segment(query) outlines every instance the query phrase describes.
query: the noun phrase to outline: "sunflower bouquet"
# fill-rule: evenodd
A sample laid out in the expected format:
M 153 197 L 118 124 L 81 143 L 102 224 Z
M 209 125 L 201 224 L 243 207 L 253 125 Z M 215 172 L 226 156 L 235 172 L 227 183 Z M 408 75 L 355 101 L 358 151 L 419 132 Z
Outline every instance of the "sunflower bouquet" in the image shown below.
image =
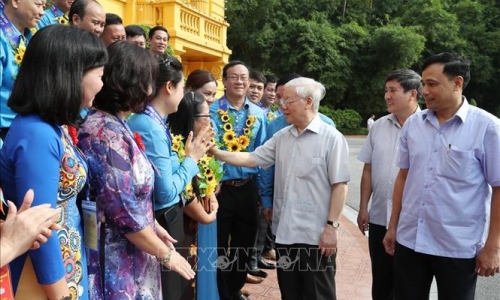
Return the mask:
M 205 154 L 198 162 L 199 171 L 194 181 L 196 185 L 196 189 L 198 192 L 200 197 L 208 196 L 215 192 L 215 190 L 223 175 L 223 170 L 220 162 L 213 157 Z M 172 135 L 172 150 L 177 153 L 177 154 L 181 163 L 185 159 L 186 155 L 184 141 L 182 135 Z M 191 181 L 186 187 L 182 194 L 188 201 L 192 201 L 196 197 L 195 189 Z
M 64 14 L 64 15 L 57 17 L 54 19 L 56 20 L 58 24 L 67 25 L 69 24 L 69 20 L 68 16 Z
M 222 109 L 218 109 L 218 113 L 222 122 L 221 127 L 223 131 L 222 139 L 222 143 L 219 143 L 219 148 L 226 149 L 231 152 L 240 152 L 246 150 L 250 143 L 252 136 L 252 130 L 256 120 L 256 117 L 252 115 L 248 115 L 245 124 L 245 128 L 240 136 L 237 135 L 234 130 L 235 118 Z

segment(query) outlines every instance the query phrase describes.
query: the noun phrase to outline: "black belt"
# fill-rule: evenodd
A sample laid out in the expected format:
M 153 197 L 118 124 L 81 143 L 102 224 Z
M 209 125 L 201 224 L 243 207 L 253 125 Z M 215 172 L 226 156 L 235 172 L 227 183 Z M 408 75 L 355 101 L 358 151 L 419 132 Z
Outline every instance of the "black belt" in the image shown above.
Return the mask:
M 229 180 L 223 181 L 222 182 L 223 185 L 233 186 L 237 187 L 242 186 L 246 184 L 252 180 L 253 179 L 253 175 L 250 175 L 248 178 L 244 179 Z

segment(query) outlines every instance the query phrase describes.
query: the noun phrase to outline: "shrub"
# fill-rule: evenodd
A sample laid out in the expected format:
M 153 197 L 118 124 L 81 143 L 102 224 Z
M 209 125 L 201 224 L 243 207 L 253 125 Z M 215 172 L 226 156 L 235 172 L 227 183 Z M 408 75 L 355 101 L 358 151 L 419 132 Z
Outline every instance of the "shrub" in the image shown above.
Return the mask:
M 337 129 L 345 135 L 360 135 L 367 134 L 367 128 L 361 127 L 362 119 L 361 115 L 356 111 L 351 109 L 339 110 L 335 110 L 330 107 L 326 106 L 320 106 L 319 111 L 325 115 L 331 118 L 335 123 Z

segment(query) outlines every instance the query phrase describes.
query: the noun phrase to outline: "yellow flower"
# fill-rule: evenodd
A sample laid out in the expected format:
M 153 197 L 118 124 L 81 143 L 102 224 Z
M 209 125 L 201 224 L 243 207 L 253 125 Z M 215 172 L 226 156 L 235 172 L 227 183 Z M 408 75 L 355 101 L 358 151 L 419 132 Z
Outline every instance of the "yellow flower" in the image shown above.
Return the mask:
M 249 138 L 247 136 L 243 135 L 239 137 L 238 142 L 240 145 L 242 149 L 246 149 L 248 146 L 250 142 Z
M 222 122 L 227 123 L 225 122 L 229 122 L 230 118 L 227 114 L 223 114 L 221 117 Z
M 183 139 L 182 135 L 179 134 L 179 135 L 172 136 L 172 143 L 179 143 L 183 141 Z
M 210 168 L 206 168 L 204 171 L 205 176 L 209 176 L 213 174 L 213 172 Z
M 267 113 L 268 122 L 269 121 L 271 121 L 275 119 L 276 118 L 276 114 L 270 111 Z
M 246 134 L 247 136 L 250 135 L 251 131 L 249 128 L 244 128 L 244 132 L 243 130 L 245 136 Z
M 36 34 L 37 30 L 36 28 L 30 28 L 30 32 L 31 31 L 33 35 Z
M 255 122 L 256 119 L 255 116 L 248 116 L 247 120 L 246 121 L 246 126 L 248 127 L 252 126 Z
M 179 143 L 172 143 L 172 150 L 175 150 L 173 151 L 178 152 L 180 147 Z
M 25 53 L 26 47 L 23 45 L 19 45 L 17 49 L 18 50 L 14 52 L 15 62 L 19 65 L 20 65 L 23 59 Z
M 204 167 L 208 166 L 209 162 L 212 159 L 206 155 L 204 155 L 201 159 L 200 157 L 199 164 L 200 164 Z
M 220 109 L 219 108 L 217 112 L 221 115 L 227 114 L 226 113 L 224 110 Z
M 234 142 L 227 143 L 228 151 L 233 152 L 240 152 L 241 150 L 240 144 L 236 141 L 232 141 Z
M 186 154 L 184 148 L 180 148 L 177 153 L 178 153 L 178 157 L 182 159 L 183 158 L 187 155 Z
M 230 145 L 228 144 L 231 143 L 235 140 L 235 133 L 232 131 L 226 131 L 223 136 L 223 140 L 226 145 Z
M 59 24 L 66 25 L 68 24 L 68 19 L 67 17 L 63 15 L 64 16 L 57 17 L 56 19 Z
M 223 125 L 223 129 L 226 131 L 232 131 L 233 129 L 233 128 L 232 124 L 228 123 L 226 123 Z

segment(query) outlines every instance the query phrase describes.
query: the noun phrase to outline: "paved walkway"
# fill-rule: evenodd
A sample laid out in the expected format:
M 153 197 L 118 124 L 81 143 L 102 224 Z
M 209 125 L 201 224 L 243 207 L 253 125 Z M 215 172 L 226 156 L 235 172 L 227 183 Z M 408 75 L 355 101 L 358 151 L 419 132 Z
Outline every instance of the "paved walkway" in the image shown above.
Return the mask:
M 339 242 L 337 260 L 337 273 L 335 278 L 337 286 L 337 300 L 367 300 L 371 299 L 371 271 L 370 260 L 368 250 L 368 242 L 367 237 L 363 236 L 355 224 L 343 215 L 339 235 Z M 281 299 L 281 297 L 277 281 L 276 271 L 270 270 L 265 270 L 269 275 L 261 284 L 246 284 L 245 288 L 252 294 L 248 297 L 253 300 L 270 299 Z

